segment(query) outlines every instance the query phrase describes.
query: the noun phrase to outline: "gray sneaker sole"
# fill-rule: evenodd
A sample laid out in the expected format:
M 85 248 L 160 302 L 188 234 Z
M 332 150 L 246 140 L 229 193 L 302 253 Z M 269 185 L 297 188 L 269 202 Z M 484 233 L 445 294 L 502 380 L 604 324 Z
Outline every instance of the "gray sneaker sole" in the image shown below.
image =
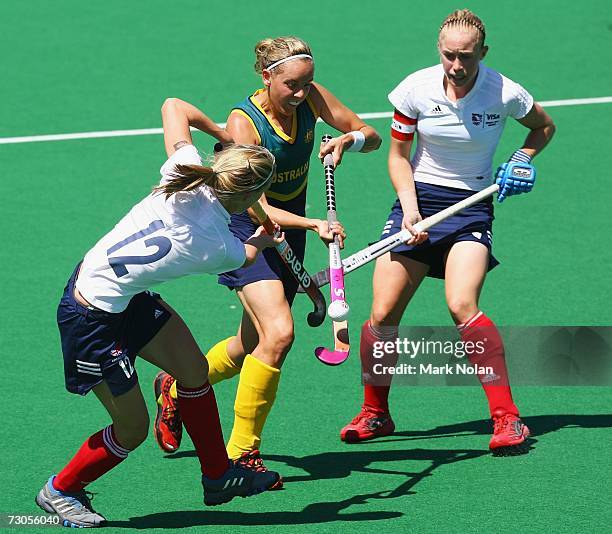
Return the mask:
M 46 512 L 56 514 L 60 519 L 61 523 L 64 527 L 75 528 L 94 528 L 102 526 L 106 521 L 105 519 L 97 523 L 93 522 L 74 521 L 67 518 L 61 513 L 57 511 L 54 507 L 50 497 L 47 493 L 46 483 L 36 496 L 35 501 L 38 506 Z

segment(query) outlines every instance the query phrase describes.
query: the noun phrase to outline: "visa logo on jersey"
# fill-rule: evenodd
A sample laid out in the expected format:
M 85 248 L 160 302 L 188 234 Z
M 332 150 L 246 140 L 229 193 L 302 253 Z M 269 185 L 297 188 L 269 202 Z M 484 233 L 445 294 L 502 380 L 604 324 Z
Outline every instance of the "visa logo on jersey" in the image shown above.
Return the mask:
M 500 122 L 501 116 L 499 113 L 491 113 L 484 112 L 480 113 L 471 113 L 472 120 L 472 124 L 475 126 L 490 127 L 494 127 Z
M 500 114 L 496 113 L 485 113 L 485 125 L 490 127 L 498 124 L 500 119 Z

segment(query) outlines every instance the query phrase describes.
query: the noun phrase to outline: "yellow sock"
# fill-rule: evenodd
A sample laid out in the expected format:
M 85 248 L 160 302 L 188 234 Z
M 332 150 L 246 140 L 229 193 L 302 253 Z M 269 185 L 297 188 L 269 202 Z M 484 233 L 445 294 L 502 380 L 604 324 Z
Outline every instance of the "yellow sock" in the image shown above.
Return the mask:
M 272 367 L 264 363 L 250 355 L 246 355 L 242 368 L 234 407 L 235 415 L 234 425 L 230 439 L 227 445 L 228 456 L 232 459 L 238 458 L 242 453 L 251 451 L 259 448 L 261 441 L 261 435 L 266 420 L 275 399 L 280 377 L 280 370 Z
M 229 357 L 227 350 L 228 343 L 234 337 L 230 337 L 219 342 L 209 350 L 205 357 L 209 366 L 209 383 L 213 385 L 223 380 L 231 378 L 239 373 L 241 368 L 234 363 Z M 172 398 L 177 399 L 176 386 L 175 381 L 170 388 L 170 394 Z
M 233 377 L 241 372 L 241 367 L 235 364 L 229 357 L 227 348 L 230 341 L 233 337 L 233 336 L 219 342 L 208 351 L 206 357 L 209 367 L 209 374 L 208 376 L 210 384 L 213 385 L 219 382 Z

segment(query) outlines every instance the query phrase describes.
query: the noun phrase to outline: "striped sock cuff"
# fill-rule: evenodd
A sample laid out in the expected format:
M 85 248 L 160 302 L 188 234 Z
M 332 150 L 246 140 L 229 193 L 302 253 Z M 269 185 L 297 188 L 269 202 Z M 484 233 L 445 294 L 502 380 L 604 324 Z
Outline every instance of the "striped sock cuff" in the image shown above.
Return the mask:
M 380 340 L 387 340 L 396 339 L 398 336 L 398 327 L 395 326 L 391 327 L 374 327 L 368 320 L 368 329 L 372 335 L 376 338 Z
M 177 382 L 177 395 L 178 397 L 191 399 L 201 397 L 209 393 L 211 386 L 209 382 L 207 382 L 201 386 L 197 388 L 187 388 L 180 386 Z
M 130 451 L 130 450 L 123 447 L 119 445 L 114 435 L 112 427 L 114 425 L 110 425 L 103 429 L 103 440 L 104 444 L 109 451 L 116 456 L 122 459 L 126 459 Z
M 484 315 L 482 311 L 478 311 L 476 314 L 469 319 L 463 323 L 456 325 L 457 330 L 461 333 L 468 329 L 471 325 L 483 315 Z
M 515 151 L 512 155 L 509 160 L 509 162 L 515 162 L 530 163 L 532 158 L 528 154 L 523 151 L 519 149 Z

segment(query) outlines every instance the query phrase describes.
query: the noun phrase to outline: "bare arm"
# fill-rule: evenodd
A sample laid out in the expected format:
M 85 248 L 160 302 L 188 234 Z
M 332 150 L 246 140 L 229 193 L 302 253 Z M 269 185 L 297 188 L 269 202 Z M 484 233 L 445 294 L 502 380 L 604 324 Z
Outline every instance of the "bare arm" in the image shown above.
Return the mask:
M 234 110 L 230 114 L 227 121 L 226 130 L 227 134 L 237 143 L 242 144 L 252 144 L 261 145 L 260 137 L 258 133 L 251 122 L 243 115 Z
M 405 215 L 411 212 L 418 212 L 418 207 L 412 167 L 410 160 L 410 154 L 413 141 L 409 140 L 403 141 L 391 138 L 391 144 L 388 159 L 388 169 L 392 184 L 399 198 L 403 211 Z
M 279 225 L 283 229 L 303 229 L 317 232 L 319 236 L 324 242 L 328 243 L 332 241 L 334 237 L 334 233 L 338 234 L 341 247 L 343 247 L 346 235 L 342 224 L 337 222 L 332 226 L 335 232 L 330 231 L 328 224 L 326 220 L 303 217 L 283 209 L 277 208 L 269 205 L 264 194 L 259 200 L 272 221 Z M 253 222 L 258 223 L 257 218 L 253 210 L 249 208 L 248 213 Z
M 416 244 L 424 241 L 427 237 L 426 233 L 416 233 L 413 228 L 413 225 L 422 220 L 418 206 L 412 166 L 410 160 L 410 154 L 413 141 L 411 139 L 406 141 L 391 138 L 391 144 L 388 159 L 388 169 L 392 184 L 398 196 L 404 216 L 402 222 L 402 226 L 408 229 L 415 237 L 408 242 L 411 244 Z
M 281 243 L 284 239 L 284 233 L 277 237 L 272 236 L 266 233 L 263 227 L 259 227 L 253 236 L 250 237 L 244 244 L 246 259 L 242 267 L 246 267 L 254 263 L 258 255 L 263 249 L 273 247 Z
M 533 107 L 526 116 L 517 121 L 530 130 L 521 149 L 523 151 L 533 158 L 542 151 L 552 138 L 555 132 L 556 128 L 551 118 L 538 103 L 534 103 Z
M 283 229 L 303 229 L 316 231 L 317 227 L 315 223 L 316 219 L 311 219 L 297 215 L 291 212 L 270 206 L 264 194 L 259 200 L 269 217 Z M 253 210 L 249 208 L 248 212 L 251 218 L 254 222 L 258 222 Z
M 322 120 L 345 134 L 333 140 L 320 150 L 319 158 L 333 152 L 335 166 L 341 162 L 343 152 L 353 144 L 355 138 L 347 132 L 360 131 L 365 135 L 365 143 L 360 152 L 370 152 L 379 148 L 382 141 L 376 130 L 362 121 L 359 117 L 328 90 L 319 84 L 314 83 L 309 96 L 319 112 Z
M 177 98 L 169 98 L 164 101 L 161 109 L 164 134 L 164 143 L 168 157 L 184 145 L 192 144 L 192 140 L 190 127 L 194 127 L 201 131 L 210 135 L 221 142 L 231 142 L 231 138 L 227 132 L 220 127 L 200 110 L 194 106 L 184 101 Z

